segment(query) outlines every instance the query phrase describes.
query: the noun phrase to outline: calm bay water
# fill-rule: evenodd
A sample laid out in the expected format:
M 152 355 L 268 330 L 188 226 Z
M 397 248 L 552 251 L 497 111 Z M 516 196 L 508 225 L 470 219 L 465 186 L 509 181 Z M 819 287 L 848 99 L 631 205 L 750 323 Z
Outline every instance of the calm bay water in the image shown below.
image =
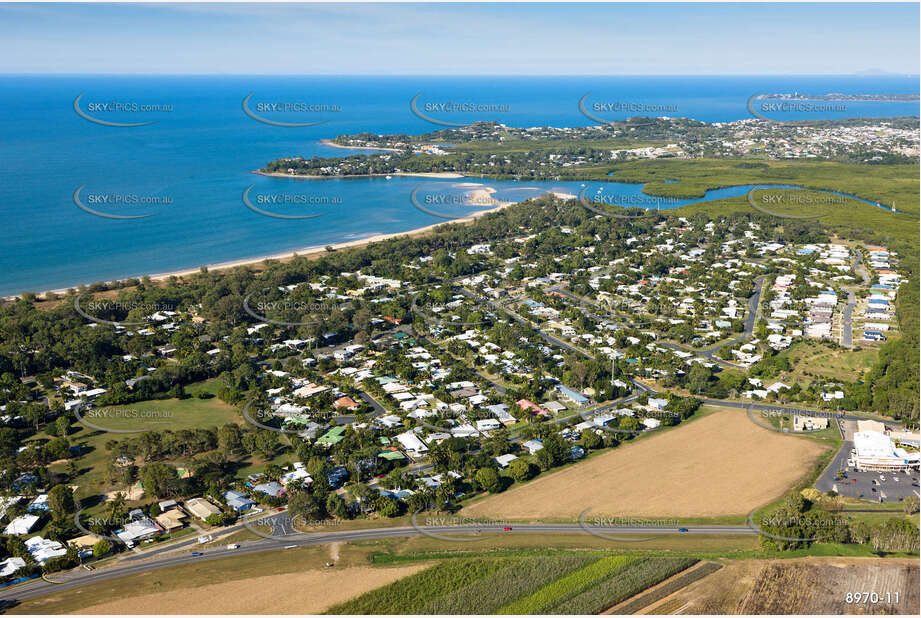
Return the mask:
M 5 105 L 0 125 L 0 295 L 63 287 L 96 281 L 170 271 L 358 239 L 376 234 L 399 232 L 444 221 L 413 206 L 411 196 L 458 195 L 471 190 L 455 180 L 434 181 L 405 177 L 313 181 L 267 178 L 250 172 L 281 156 L 341 156 L 349 152 L 324 146 L 318 140 L 346 133 L 420 133 L 440 128 L 413 115 L 409 100 L 421 93 L 419 104 L 437 101 L 493 105 L 493 113 L 441 114 L 436 105 L 428 115 L 450 121 L 496 120 L 512 126 L 586 126 L 597 124 L 580 113 L 577 101 L 591 91 L 591 101 L 670 106 L 676 110 L 662 113 L 708 121 L 728 121 L 750 117 L 745 103 L 752 94 L 777 92 L 905 94 L 918 92 L 916 77 L 668 77 L 566 78 L 186 77 L 0 76 L 0 94 Z M 328 106 L 318 113 L 261 114 L 282 121 L 324 121 L 320 125 L 291 128 L 261 123 L 244 114 L 241 101 L 252 92 L 251 110 L 261 103 L 310 101 Z M 517 201 L 550 190 L 594 196 L 602 184 L 486 182 L 501 200 Z M 847 113 L 827 113 L 823 117 L 918 115 L 918 103 L 848 103 Z M 272 205 L 271 199 L 304 199 L 319 218 L 287 220 L 261 216 L 245 206 L 241 195 L 251 184 L 251 203 L 274 212 L 304 212 L 304 203 Z M 609 203 L 642 205 L 641 186 L 604 183 Z M 101 102 L 168 106 L 170 111 L 112 113 L 90 107 Z M 95 117 L 114 122 L 158 121 L 153 124 L 129 128 L 98 125 L 74 112 L 74 99 L 83 92 L 80 108 Z M 80 187 L 79 200 L 91 210 L 155 215 L 131 220 L 100 218 L 78 208 L 73 198 Z M 114 210 L 101 202 L 104 195 L 124 199 L 166 198 L 169 202 L 152 205 L 129 204 Z M 747 186 L 711 192 L 707 200 L 745 194 Z M 689 201 L 662 204 L 671 208 Z

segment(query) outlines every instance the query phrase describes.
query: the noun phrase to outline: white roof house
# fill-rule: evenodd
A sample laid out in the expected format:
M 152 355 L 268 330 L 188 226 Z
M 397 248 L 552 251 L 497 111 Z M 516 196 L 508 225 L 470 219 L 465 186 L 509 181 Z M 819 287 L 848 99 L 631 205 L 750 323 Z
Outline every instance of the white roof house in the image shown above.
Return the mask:
M 503 425 L 496 419 L 483 419 L 476 421 L 476 427 L 478 431 L 487 431 L 499 429 Z
M 37 536 L 25 541 L 26 548 L 34 558 L 36 562 L 43 565 L 49 559 L 65 555 L 67 550 L 60 542 L 55 541 Z
M 285 486 L 293 482 L 308 484 L 312 482 L 312 477 L 307 471 L 303 462 L 296 462 L 292 465 L 294 469 L 284 474 L 280 479 L 281 484 Z
M 428 447 L 415 433 L 408 431 L 394 437 L 403 447 L 408 453 L 422 453 L 428 451 Z
M 522 447 L 528 450 L 531 455 L 544 448 L 540 439 L 533 439 L 522 443 Z
M 133 521 L 127 523 L 122 530 L 115 533 L 117 537 L 130 546 L 138 540 L 142 540 L 163 532 L 163 528 L 150 518 L 145 518 Z
M 39 520 L 39 516 L 35 515 L 28 514 L 17 517 L 9 523 L 4 530 L 4 534 L 11 535 L 21 535 L 28 534 Z
M 25 567 L 26 565 L 25 561 L 19 557 L 11 557 L 0 562 L 0 577 L 5 577 L 11 575 L 21 568 Z

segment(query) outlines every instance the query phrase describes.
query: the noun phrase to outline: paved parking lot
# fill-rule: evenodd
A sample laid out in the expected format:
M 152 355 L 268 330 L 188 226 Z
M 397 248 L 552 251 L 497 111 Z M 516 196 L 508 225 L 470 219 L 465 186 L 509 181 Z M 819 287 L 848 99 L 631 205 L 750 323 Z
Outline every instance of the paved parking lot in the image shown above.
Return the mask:
M 882 473 L 883 481 L 879 472 L 857 472 L 852 468 L 847 471 L 845 478 L 833 482 L 833 487 L 840 495 L 876 502 L 899 502 L 905 497 L 912 495 L 919 490 L 919 477 L 916 471 L 909 475 L 903 472 L 893 473 Z
M 846 420 L 839 423 L 844 443 L 832 462 L 816 482 L 816 488 L 823 492 L 833 490 L 842 495 L 875 502 L 900 502 L 903 498 L 914 494 L 919 491 L 919 472 L 914 470 L 910 475 L 904 472 L 892 473 L 883 473 L 884 481 L 880 477 L 880 472 L 859 472 L 846 464 L 853 446 L 852 437 L 857 424 L 853 421 Z M 846 478 L 836 478 L 838 470 L 846 470 Z

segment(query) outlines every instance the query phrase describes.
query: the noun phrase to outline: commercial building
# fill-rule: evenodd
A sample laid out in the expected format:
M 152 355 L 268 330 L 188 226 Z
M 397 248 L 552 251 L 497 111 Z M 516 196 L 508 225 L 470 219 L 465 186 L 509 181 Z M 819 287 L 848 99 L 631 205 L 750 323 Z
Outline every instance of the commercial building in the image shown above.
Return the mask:
M 900 447 L 896 447 L 891 438 L 885 434 L 877 431 L 859 431 L 854 434 L 854 444 L 856 453 L 853 460 L 855 467 L 861 470 L 896 471 L 913 469 L 918 470 L 921 456 L 918 452 L 909 452 Z

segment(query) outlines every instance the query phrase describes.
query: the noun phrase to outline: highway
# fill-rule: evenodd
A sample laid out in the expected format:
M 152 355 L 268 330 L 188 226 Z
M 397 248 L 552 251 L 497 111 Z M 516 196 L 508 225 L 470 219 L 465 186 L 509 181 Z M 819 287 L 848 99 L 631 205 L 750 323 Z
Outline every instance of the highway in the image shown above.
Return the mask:
M 111 566 L 90 571 L 80 568 L 47 576 L 50 581 L 41 578 L 0 591 L 0 601 L 9 602 L 20 601 L 55 592 L 104 581 L 119 577 L 198 562 L 205 562 L 239 555 L 270 551 L 282 551 L 296 548 L 329 543 L 427 535 L 443 539 L 457 538 L 456 542 L 488 540 L 490 536 L 508 534 L 597 534 L 615 539 L 625 535 L 640 535 L 644 537 L 664 535 L 754 535 L 758 532 L 746 526 L 687 526 L 685 531 L 654 526 L 618 527 L 575 523 L 571 524 L 510 524 L 511 530 L 503 532 L 503 526 L 482 524 L 379 528 L 359 530 L 317 533 L 296 533 L 240 543 L 238 549 L 228 549 L 224 546 L 199 550 L 202 555 L 194 556 L 190 553 L 165 554 L 140 560 L 136 558 L 122 560 Z

